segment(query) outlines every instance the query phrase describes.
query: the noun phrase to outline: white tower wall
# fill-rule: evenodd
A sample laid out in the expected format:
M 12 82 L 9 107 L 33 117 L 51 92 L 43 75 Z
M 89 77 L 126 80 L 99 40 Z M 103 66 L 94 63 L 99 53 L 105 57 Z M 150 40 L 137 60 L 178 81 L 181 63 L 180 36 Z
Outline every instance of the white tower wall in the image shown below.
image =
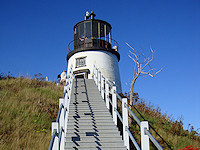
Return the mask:
M 66 72 L 69 72 L 70 66 L 73 65 L 73 71 L 78 71 L 86 69 L 89 69 L 88 78 L 88 79 L 92 79 L 93 75 L 94 64 L 99 70 L 100 70 L 104 77 L 109 79 L 111 81 L 115 81 L 117 87 L 117 91 L 119 94 L 122 90 L 121 91 L 121 86 L 119 70 L 118 63 L 118 59 L 116 55 L 106 51 L 101 50 L 95 51 L 97 50 L 91 51 L 93 50 L 88 50 L 90 51 L 86 51 L 78 52 L 71 56 L 68 61 L 68 71 Z M 85 57 L 86 63 L 86 65 L 81 67 L 76 67 L 76 59 L 78 58 L 82 58 Z

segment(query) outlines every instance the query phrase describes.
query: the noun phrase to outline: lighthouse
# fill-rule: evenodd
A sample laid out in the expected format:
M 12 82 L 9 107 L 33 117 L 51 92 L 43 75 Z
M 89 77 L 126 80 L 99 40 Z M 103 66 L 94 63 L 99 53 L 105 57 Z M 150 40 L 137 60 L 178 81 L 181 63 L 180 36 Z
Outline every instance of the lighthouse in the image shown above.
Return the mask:
M 93 77 L 94 66 L 100 70 L 104 77 L 109 79 L 111 82 L 115 82 L 117 88 L 117 92 L 120 93 L 121 91 L 121 84 L 118 63 L 120 60 L 120 55 L 118 51 L 118 45 L 116 41 L 112 39 L 111 35 L 111 31 L 112 27 L 108 22 L 101 20 L 95 18 L 96 14 L 87 12 L 86 13 L 84 20 L 77 23 L 74 27 L 74 40 L 68 44 L 68 50 L 67 58 L 68 64 L 68 69 L 67 73 L 69 73 L 70 66 L 72 66 L 73 72 L 75 78 L 81 78 L 92 79 Z

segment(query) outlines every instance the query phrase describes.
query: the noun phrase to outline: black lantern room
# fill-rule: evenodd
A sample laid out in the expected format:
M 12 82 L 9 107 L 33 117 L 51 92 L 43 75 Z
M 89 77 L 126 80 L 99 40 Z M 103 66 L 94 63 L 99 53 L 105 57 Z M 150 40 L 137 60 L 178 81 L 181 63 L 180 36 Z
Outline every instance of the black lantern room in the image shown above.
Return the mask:
M 101 50 L 108 51 L 114 54 L 118 57 L 118 61 L 120 58 L 120 56 L 118 52 L 117 53 L 118 46 L 117 42 L 111 38 L 111 30 L 112 28 L 110 24 L 105 21 L 97 19 L 94 19 L 95 15 L 96 16 L 92 11 L 90 15 L 89 12 L 86 12 L 85 20 L 82 21 L 77 23 L 74 27 L 74 40 L 69 44 L 68 49 L 69 52 L 67 56 L 67 60 L 74 54 L 78 52 L 92 50 Z

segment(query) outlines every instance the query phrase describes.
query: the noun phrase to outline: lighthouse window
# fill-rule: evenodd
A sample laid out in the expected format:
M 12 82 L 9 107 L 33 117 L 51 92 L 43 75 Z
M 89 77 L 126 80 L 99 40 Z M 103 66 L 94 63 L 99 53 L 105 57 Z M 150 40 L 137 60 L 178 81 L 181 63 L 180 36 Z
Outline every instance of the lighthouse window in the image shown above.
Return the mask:
M 85 33 L 86 31 L 85 36 L 87 38 L 91 38 L 91 22 L 87 22 L 86 24 L 85 22 Z
M 106 37 L 107 41 L 110 41 L 110 37 L 111 39 L 110 34 L 110 27 L 108 26 L 106 26 Z
M 84 39 L 84 24 L 83 23 L 79 25 L 79 32 L 78 30 L 79 34 L 79 38 L 81 39 Z
M 80 58 L 76 58 L 76 68 L 86 66 L 86 57 L 82 57 Z
M 93 22 L 92 27 L 92 35 L 94 38 L 98 38 L 98 23 L 97 22 Z
M 103 40 L 105 40 L 105 34 L 104 23 L 101 23 L 100 28 L 100 38 Z

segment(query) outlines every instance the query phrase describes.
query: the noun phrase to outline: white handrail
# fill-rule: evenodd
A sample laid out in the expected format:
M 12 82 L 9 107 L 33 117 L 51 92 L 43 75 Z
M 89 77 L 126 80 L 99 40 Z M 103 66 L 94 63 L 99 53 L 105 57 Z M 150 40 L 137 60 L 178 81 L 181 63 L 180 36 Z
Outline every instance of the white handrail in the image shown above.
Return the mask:
M 64 149 L 64 145 L 65 141 L 64 141 L 67 129 L 67 123 L 69 111 L 69 106 L 71 95 L 72 88 L 73 74 L 72 65 L 69 72 L 69 73 L 66 79 L 66 84 L 64 87 L 64 93 L 63 98 L 60 98 L 59 101 L 59 111 L 56 120 L 56 122 L 52 122 L 52 137 L 49 146 L 48 150 L 57 150 Z
M 54 130 L 52 136 L 48 149 L 48 150 L 52 150 L 53 148 L 54 142 L 57 135 L 58 134 L 56 130 Z
M 138 124 L 140 127 L 141 125 L 141 121 L 139 119 L 133 112 L 129 107 L 130 106 L 126 105 L 125 106 L 128 110 L 134 119 Z
M 146 133 L 154 144 L 154 146 L 155 144 L 158 149 L 159 150 L 164 150 L 160 145 L 158 142 L 149 131 L 147 128 L 144 128 L 145 135 Z
M 159 150 L 163 150 L 163 149 L 153 136 L 151 134 L 148 129 L 148 121 L 142 121 L 142 123 L 139 119 L 133 112 L 129 107 L 127 104 L 127 98 L 122 98 L 116 91 L 116 87 L 115 82 L 111 81 L 104 77 L 102 73 L 94 66 L 93 73 L 93 78 L 100 92 L 103 99 L 105 99 L 107 108 L 110 110 L 110 103 L 112 107 L 112 115 L 114 123 L 117 125 L 117 119 L 116 117 L 118 116 L 123 125 L 123 136 L 124 144 L 127 148 L 129 150 L 129 137 L 135 146 L 137 150 L 140 150 L 140 148 L 137 143 L 133 136 L 129 130 L 128 119 L 128 112 L 134 119 L 138 124 L 140 126 L 141 132 L 141 149 L 144 150 L 148 150 L 150 149 L 150 145 L 149 138 Z M 117 99 L 119 99 L 122 103 L 122 118 L 121 116 L 117 109 Z M 112 99 L 110 99 L 110 94 L 112 95 Z M 104 96 L 105 94 L 105 98 Z
M 126 131 L 128 132 L 129 136 L 131 139 L 137 150 L 140 150 L 140 148 L 132 134 L 126 126 Z

